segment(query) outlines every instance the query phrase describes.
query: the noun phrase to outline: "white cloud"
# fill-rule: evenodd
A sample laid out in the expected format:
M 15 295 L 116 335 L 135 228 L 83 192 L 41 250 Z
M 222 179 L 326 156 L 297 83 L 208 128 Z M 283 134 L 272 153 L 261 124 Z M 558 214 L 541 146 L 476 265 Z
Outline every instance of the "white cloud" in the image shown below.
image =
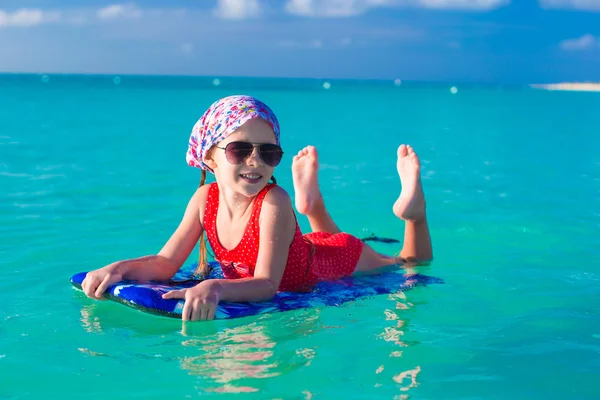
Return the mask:
M 118 33 L 126 37 L 130 33 L 134 34 L 142 31 L 162 34 L 166 31 L 171 30 L 178 31 L 172 27 L 188 25 L 194 19 L 202 18 L 206 20 L 211 19 L 210 13 L 203 11 L 192 12 L 184 8 L 142 8 L 132 3 L 115 4 L 117 3 L 100 8 L 88 7 L 78 7 L 58 9 L 20 9 L 8 11 L 0 8 L 0 29 L 19 28 L 30 28 L 50 24 L 57 24 L 76 27 L 91 26 L 108 22 L 127 21 L 128 25 L 122 24 L 129 30 Z M 139 22 L 134 30 L 131 21 Z M 105 32 L 110 35 L 111 31 Z
M 239 20 L 256 17 L 260 15 L 262 11 L 262 7 L 258 0 L 219 0 L 217 6 L 214 11 L 215 15 L 223 19 Z
M 118 19 L 138 19 L 142 17 L 143 11 L 133 4 L 114 4 L 99 9 L 87 8 L 80 8 L 56 10 L 29 9 L 25 8 L 10 12 L 0 9 L 0 28 L 19 27 L 24 28 L 37 26 L 48 23 L 59 23 L 69 25 L 85 25 L 98 20 L 104 21 Z M 143 14 L 156 12 L 154 10 L 149 10 Z
M 586 11 L 600 11 L 600 0 L 539 0 L 539 3 L 542 8 L 549 9 L 572 9 Z
M 348 17 L 364 13 L 371 6 L 370 1 L 366 0 L 291 0 L 286 4 L 285 9 L 288 13 L 301 16 L 310 17 Z
M 362 14 L 371 9 L 383 7 L 412 7 L 444 10 L 487 11 L 495 9 L 509 4 L 511 0 L 289 0 L 285 6 L 286 12 L 295 15 L 307 17 L 350 17 Z
M 11 13 L 0 9 L 0 28 L 7 27 L 30 27 L 39 25 L 48 22 L 55 22 L 61 19 L 61 16 L 59 12 L 48 12 L 38 9 L 30 9 L 22 8 L 24 9 L 19 9 Z
M 17 11 L 13 14 L 8 19 L 13 25 L 18 26 L 32 26 L 37 25 L 43 22 L 43 12 L 38 9 L 22 9 Z
M 487 11 L 499 8 L 509 4 L 511 0 L 418 0 L 417 2 L 419 6 L 432 9 L 447 9 L 471 11 Z
M 289 13 L 297 15 L 306 16 L 314 16 L 315 10 L 314 5 L 312 0 L 290 0 L 285 6 L 285 10 Z
M 113 4 L 100 9 L 96 12 L 99 19 L 106 20 L 110 20 L 119 18 L 136 19 L 140 18 L 143 12 L 138 7 L 133 4 Z
M 579 38 L 563 40 L 559 45 L 563 50 L 572 51 L 576 51 L 585 50 L 593 48 L 597 46 L 600 47 L 600 38 L 597 38 L 590 34 L 586 34 Z

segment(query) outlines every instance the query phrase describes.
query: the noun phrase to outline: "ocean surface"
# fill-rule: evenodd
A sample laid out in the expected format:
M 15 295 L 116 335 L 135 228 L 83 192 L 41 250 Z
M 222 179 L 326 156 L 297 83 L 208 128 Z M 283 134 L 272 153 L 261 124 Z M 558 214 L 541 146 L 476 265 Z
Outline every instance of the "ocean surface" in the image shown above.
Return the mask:
M 389 82 L 171 77 L 40 75 L 0 75 L 0 399 L 74 398 L 99 399 L 229 397 L 234 393 L 251 399 L 598 399 L 600 390 L 600 93 L 550 92 L 522 87 L 486 86 Z M 393 295 L 376 296 L 337 307 L 319 308 L 240 319 L 184 324 L 178 320 L 150 315 L 113 302 L 90 300 L 70 285 L 70 276 L 119 260 L 157 253 L 176 228 L 199 181 L 199 171 L 186 165 L 185 156 L 190 129 L 208 106 L 219 97 L 241 93 L 255 95 L 269 104 L 280 118 L 285 156 L 275 174 L 279 183 L 293 195 L 290 167 L 293 154 L 309 143 L 318 147 L 321 164 L 320 181 L 331 214 L 342 229 L 362 237 L 374 235 L 402 240 L 404 224 L 393 216 L 391 208 L 401 188 L 395 167 L 397 146 L 409 142 L 420 155 L 435 261 L 418 272 L 443 278 L 445 283 Z M 374 244 L 381 252 L 399 252 L 399 244 Z M 302 229 L 308 231 L 307 219 L 300 217 Z M 187 263 L 198 260 L 194 251 Z

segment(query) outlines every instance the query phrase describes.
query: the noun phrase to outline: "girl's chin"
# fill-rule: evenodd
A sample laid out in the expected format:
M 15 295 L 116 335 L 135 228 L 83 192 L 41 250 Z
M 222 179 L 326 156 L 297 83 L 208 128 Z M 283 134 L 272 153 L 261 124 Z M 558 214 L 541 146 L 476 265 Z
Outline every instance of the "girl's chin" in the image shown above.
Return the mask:
M 264 178 L 256 182 L 247 182 L 244 180 L 240 180 L 237 186 L 242 194 L 248 197 L 252 197 L 257 195 L 267 184 L 266 180 Z

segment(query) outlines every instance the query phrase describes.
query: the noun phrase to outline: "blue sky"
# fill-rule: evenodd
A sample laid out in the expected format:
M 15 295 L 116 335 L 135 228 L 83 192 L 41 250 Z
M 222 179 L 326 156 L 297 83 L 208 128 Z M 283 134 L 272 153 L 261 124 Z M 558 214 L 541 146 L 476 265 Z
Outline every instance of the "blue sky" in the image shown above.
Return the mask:
M 600 0 L 186 0 L 153 0 L 121 3 L 95 0 L 0 0 L 0 71 L 13 72 L 140 74 L 173 74 L 218 76 L 252 76 L 393 79 L 454 82 L 522 83 L 540 83 L 562 81 L 600 81 Z

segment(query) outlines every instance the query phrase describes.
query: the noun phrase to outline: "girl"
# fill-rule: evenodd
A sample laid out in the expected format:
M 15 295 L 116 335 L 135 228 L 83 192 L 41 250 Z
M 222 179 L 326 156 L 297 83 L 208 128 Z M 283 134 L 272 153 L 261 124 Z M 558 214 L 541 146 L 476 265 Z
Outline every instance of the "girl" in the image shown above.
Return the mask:
M 399 257 L 382 255 L 354 236 L 341 232 L 327 211 L 318 185 L 318 156 L 315 148 L 311 146 L 302 149 L 293 159 L 292 170 L 296 210 L 307 216 L 313 233 L 301 234 L 288 194 L 276 184 L 273 174 L 283 155 L 280 145 L 280 128 L 277 118 L 267 105 L 250 96 L 229 96 L 213 103 L 193 128 L 186 157 L 189 165 L 202 169 L 202 181 L 189 203 L 179 227 L 158 254 L 114 263 L 87 274 L 81 286 L 88 297 L 100 299 L 107 287 L 123 279 L 136 280 L 169 280 L 179 270 L 205 232 L 216 259 L 221 265 L 226 279 L 205 280 L 190 289 L 170 291 L 162 296 L 167 299 L 186 299 L 181 319 L 194 321 L 212 319 L 219 301 L 252 302 L 268 300 L 278 291 L 307 291 L 320 280 L 333 279 L 407 261 L 420 262 L 432 260 L 432 248 L 425 213 L 425 201 L 421 185 L 419 160 L 410 146 L 401 145 L 398 149 L 397 167 L 403 189 L 393 208 L 394 215 L 406 221 L 403 248 Z M 205 245 L 202 239 L 199 273 L 206 273 Z M 216 183 L 203 185 L 207 170 L 215 175 Z

